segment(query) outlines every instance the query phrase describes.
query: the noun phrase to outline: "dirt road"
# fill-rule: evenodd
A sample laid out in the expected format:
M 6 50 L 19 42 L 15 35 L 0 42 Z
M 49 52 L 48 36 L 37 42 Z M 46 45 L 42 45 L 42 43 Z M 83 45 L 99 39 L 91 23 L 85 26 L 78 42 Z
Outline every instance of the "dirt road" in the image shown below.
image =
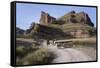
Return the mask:
M 73 62 L 86 61 L 92 61 L 96 60 L 96 51 L 92 48 L 88 49 L 87 48 L 88 52 L 86 52 L 86 48 L 71 48 L 59 49 L 55 47 L 51 48 L 49 48 L 49 51 L 53 52 L 56 56 L 56 58 L 51 62 L 54 63 L 58 63 L 69 62 Z M 91 51 L 92 51 L 92 52 L 91 53 Z

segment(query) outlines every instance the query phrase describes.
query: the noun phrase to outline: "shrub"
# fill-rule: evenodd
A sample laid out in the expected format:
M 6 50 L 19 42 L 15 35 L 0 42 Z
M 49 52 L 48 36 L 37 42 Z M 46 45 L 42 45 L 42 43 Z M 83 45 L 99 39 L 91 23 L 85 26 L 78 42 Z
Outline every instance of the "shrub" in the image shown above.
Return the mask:
M 16 54 L 18 58 L 22 58 L 27 55 L 27 54 L 37 50 L 38 49 L 40 48 L 34 46 L 34 47 L 30 45 L 30 46 L 27 47 L 23 45 L 20 45 L 16 47 Z
M 23 57 L 25 55 L 26 51 L 24 50 L 24 46 L 19 46 L 17 47 L 16 48 L 16 53 L 17 57 Z
M 51 60 L 52 62 L 53 57 L 52 53 L 48 52 L 49 51 L 45 48 L 41 48 L 41 49 L 36 50 L 38 51 L 32 52 L 28 54 L 22 59 L 18 61 L 17 62 L 18 65 L 22 65 L 31 64 L 44 64 L 48 63 L 46 64 L 50 63 Z

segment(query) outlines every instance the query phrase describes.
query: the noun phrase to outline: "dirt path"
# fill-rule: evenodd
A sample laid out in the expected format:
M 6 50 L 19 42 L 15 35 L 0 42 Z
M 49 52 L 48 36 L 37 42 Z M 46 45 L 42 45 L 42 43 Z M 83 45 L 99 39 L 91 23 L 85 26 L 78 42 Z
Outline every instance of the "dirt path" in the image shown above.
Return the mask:
M 95 51 L 89 55 L 83 50 L 78 50 L 78 47 L 77 49 L 73 48 L 57 49 L 59 48 L 53 47 L 48 49 L 50 50 L 49 51 L 53 52 L 56 56 L 56 58 L 51 62 L 54 63 L 58 63 L 69 62 L 73 62 L 86 61 L 91 61 L 96 60 L 96 57 L 92 57 L 90 56 L 92 55 L 95 55 L 96 55 Z

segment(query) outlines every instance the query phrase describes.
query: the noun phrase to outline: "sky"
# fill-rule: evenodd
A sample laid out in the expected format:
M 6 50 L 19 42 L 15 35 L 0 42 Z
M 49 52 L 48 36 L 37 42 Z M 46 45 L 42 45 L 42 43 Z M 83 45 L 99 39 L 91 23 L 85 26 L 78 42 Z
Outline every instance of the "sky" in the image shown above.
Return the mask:
M 94 7 L 85 7 L 75 6 L 71 6 L 57 5 L 49 5 L 45 4 L 47 5 L 43 4 L 33 4 L 29 3 L 31 4 L 27 3 L 17 3 L 16 6 L 16 26 L 20 28 L 25 30 L 29 28 L 30 24 L 33 22 L 39 23 L 39 20 L 41 15 L 41 11 L 47 12 L 48 13 L 52 16 L 56 18 L 58 18 L 62 16 L 67 13 L 69 13 L 69 12 L 74 10 L 76 13 L 81 12 L 86 12 L 89 16 L 91 20 L 94 24 L 96 27 L 96 8 Z

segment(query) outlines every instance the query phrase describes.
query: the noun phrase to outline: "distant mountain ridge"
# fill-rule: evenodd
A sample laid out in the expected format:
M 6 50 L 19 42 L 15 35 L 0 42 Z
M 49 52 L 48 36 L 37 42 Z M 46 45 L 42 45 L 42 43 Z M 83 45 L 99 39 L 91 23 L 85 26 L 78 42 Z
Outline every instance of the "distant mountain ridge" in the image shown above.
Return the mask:
M 19 36 L 24 35 L 25 30 L 22 29 L 18 27 L 16 27 L 16 35 Z

